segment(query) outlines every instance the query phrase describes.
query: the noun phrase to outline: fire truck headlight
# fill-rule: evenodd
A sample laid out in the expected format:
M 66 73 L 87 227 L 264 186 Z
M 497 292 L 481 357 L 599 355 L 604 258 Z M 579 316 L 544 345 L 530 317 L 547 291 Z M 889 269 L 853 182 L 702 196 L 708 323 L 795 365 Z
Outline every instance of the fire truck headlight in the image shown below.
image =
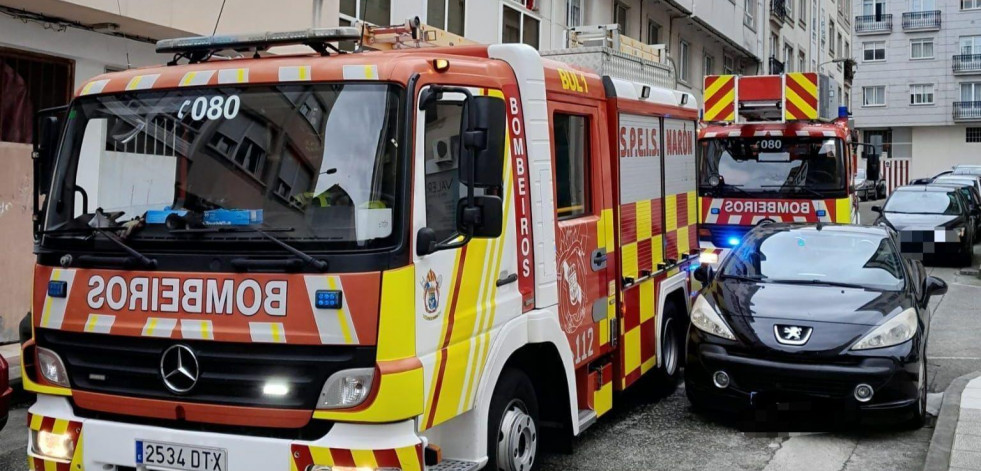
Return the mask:
M 374 368 L 356 368 L 337 372 L 330 376 L 323 386 L 318 403 L 318 409 L 337 409 L 354 407 L 365 401 L 370 394 L 374 373 Z
M 38 362 L 38 366 L 41 374 L 46 380 L 52 383 L 66 388 L 70 387 L 66 368 L 61 358 L 54 352 L 44 348 L 38 347 L 36 350 Z
M 699 258 L 700 264 L 706 264 L 713 265 L 718 263 L 719 257 L 717 253 L 711 252 L 701 252 Z
M 35 454 L 48 458 L 63 460 L 68 460 L 72 458 L 75 446 L 71 436 L 66 433 L 54 433 L 47 431 L 37 431 L 31 430 L 31 436 L 33 445 L 32 449 Z
M 713 306 L 700 294 L 693 305 L 691 313 L 691 323 L 697 328 L 709 334 L 731 340 L 736 339 L 731 330 Z

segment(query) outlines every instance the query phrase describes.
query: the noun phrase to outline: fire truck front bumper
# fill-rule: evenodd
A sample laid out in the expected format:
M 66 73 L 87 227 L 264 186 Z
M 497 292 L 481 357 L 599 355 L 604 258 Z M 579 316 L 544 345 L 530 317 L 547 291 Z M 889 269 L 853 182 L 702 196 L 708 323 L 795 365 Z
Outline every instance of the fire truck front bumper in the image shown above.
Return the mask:
M 29 410 L 28 462 L 32 471 L 79 471 L 86 470 L 131 471 L 161 469 L 224 471 L 271 470 L 322 471 L 381 470 L 423 470 L 423 441 L 416 435 L 414 422 L 410 420 L 385 424 L 359 424 L 337 423 L 320 439 L 306 441 L 197 431 L 82 418 L 75 415 L 67 398 L 39 395 L 37 401 Z M 148 443 L 161 448 L 147 452 L 145 447 Z M 163 465 L 147 465 L 148 461 L 160 462 L 165 461 Z

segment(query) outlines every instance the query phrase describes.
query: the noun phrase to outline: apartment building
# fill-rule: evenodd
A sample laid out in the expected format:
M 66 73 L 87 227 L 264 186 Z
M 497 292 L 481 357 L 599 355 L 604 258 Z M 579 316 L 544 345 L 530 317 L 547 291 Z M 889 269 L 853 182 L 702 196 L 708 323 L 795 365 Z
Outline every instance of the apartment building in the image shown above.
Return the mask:
M 774 74 L 785 72 L 816 72 L 827 77 L 821 81 L 823 107 L 822 114 L 836 116 L 838 106 L 851 106 L 852 69 L 845 60 L 852 59 L 852 32 L 851 3 L 856 0 L 768 0 L 768 18 L 763 33 L 766 39 L 764 51 L 767 73 Z
M 958 163 L 981 163 L 981 0 L 855 0 L 855 47 L 860 59 L 855 80 L 856 102 L 854 117 L 865 141 L 879 143 L 890 157 L 911 158 L 911 177 L 929 176 Z

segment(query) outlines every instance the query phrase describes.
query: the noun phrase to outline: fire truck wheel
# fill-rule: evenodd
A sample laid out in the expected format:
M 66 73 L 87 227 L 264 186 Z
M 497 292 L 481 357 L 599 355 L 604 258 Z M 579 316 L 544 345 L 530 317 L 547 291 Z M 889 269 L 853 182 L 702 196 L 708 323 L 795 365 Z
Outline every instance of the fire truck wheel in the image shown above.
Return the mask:
M 661 364 L 656 373 L 656 379 L 659 392 L 666 395 L 673 393 L 677 387 L 684 351 L 684 333 L 686 329 L 674 303 L 669 301 L 665 306 L 665 319 L 662 327 L 661 358 Z
M 533 384 L 523 371 L 513 368 L 506 368 L 502 372 L 490 403 L 488 431 L 488 463 L 485 469 L 493 471 L 530 471 L 536 468 L 536 460 L 538 448 L 538 405 Z

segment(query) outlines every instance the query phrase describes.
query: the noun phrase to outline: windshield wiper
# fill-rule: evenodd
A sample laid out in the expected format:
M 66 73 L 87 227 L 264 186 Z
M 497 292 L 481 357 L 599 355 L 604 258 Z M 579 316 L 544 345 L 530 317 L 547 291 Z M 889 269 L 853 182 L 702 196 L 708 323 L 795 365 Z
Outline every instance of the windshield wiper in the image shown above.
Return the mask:
M 100 234 L 128 253 L 141 266 L 147 268 L 156 268 L 157 264 L 157 259 L 150 258 L 125 243 L 114 231 L 119 230 L 126 230 L 127 228 L 123 226 L 103 228 L 101 227 L 83 226 L 85 227 L 58 229 L 39 232 L 43 235 L 58 235 L 76 233 L 91 235 Z M 105 262 L 111 262 L 116 261 L 103 258 L 99 258 L 98 261 Z
M 702 188 L 706 188 L 714 194 L 717 194 L 721 191 L 729 190 L 730 189 L 742 194 L 750 195 L 751 194 L 740 185 L 729 184 L 725 183 L 721 183 L 720 185 L 716 186 L 702 186 Z
M 180 229 L 174 229 L 169 232 L 176 233 L 219 233 L 224 232 L 247 233 L 256 233 L 266 238 L 311 266 L 322 272 L 326 272 L 328 268 L 328 262 L 316 258 L 296 248 L 270 233 L 271 232 L 293 232 L 294 228 L 275 228 L 263 229 L 251 227 L 237 227 L 220 226 L 216 227 L 211 227 Z M 268 266 L 269 264 L 263 261 L 255 260 L 251 261 L 243 260 L 242 265 L 259 265 Z
M 816 279 L 804 280 L 776 279 L 772 279 L 771 282 L 785 284 L 808 285 L 822 285 L 846 288 L 871 289 L 866 286 L 858 284 L 823 280 Z
M 817 191 L 807 187 L 800 185 L 761 185 L 761 188 L 786 188 L 794 191 L 798 193 L 802 192 L 806 192 L 818 198 L 822 199 L 826 197 L 825 195 Z

